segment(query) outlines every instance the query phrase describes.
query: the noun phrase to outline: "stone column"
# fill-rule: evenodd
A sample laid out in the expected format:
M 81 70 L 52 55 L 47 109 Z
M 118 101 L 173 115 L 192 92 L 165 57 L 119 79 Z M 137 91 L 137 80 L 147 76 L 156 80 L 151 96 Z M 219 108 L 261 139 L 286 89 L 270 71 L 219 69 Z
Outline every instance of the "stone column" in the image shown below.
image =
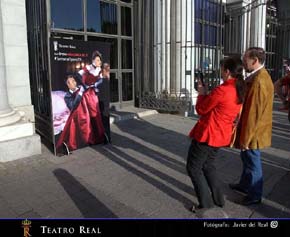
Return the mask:
M 188 5 L 187 9 L 188 13 L 187 14 L 188 18 L 187 20 L 188 24 L 187 35 L 187 42 L 191 42 L 188 44 L 187 55 L 187 70 L 192 73 L 185 75 L 187 77 L 186 84 L 187 88 L 190 88 L 189 92 L 190 94 L 192 106 L 189 112 L 192 114 L 190 115 L 197 114 L 195 104 L 196 106 L 197 98 L 198 94 L 194 87 L 195 77 L 195 73 L 194 75 L 195 70 L 196 60 L 196 56 L 195 56 L 197 52 L 195 47 L 195 20 L 196 22 L 195 15 L 195 2 L 193 1 L 188 0 Z M 188 23 L 191 22 L 191 24 Z
M 2 23 L 2 8 L 0 3 L 0 127 L 3 126 L 14 123 L 20 120 L 21 117 L 19 113 L 15 112 L 9 105 L 8 100 L 7 86 L 6 79 L 6 69 L 5 65 L 4 46 L 3 34 Z
M 175 62 L 176 67 L 175 82 L 175 92 L 176 96 L 179 96 L 180 95 L 181 85 L 181 67 L 183 66 L 182 63 L 181 52 L 182 48 L 182 31 L 184 31 L 184 26 L 186 25 L 182 25 L 181 4 L 181 0 L 175 0 L 176 3 L 175 8 L 176 6 L 175 15 L 175 42 L 176 46 L 175 50 L 176 50 L 175 54 L 175 58 L 176 64 Z
M 252 46 L 261 47 L 265 49 L 266 45 L 266 0 L 262 0 L 254 1 L 252 0 L 251 20 L 251 26 L 250 35 L 251 33 L 250 42 L 250 46 Z
M 161 54 L 161 28 L 162 26 L 161 21 L 162 17 L 161 12 L 162 12 L 161 5 L 161 0 L 156 0 L 158 1 L 154 1 L 154 49 L 154 92 L 158 93 L 160 91 L 161 87 L 160 83 L 161 81 L 161 59 L 162 61 Z
M 35 134 L 33 107 L 31 106 L 29 75 L 28 56 L 25 4 L 25 0 L 0 0 L 0 162 L 5 162 L 36 155 L 41 153 L 41 144 L 39 135 Z

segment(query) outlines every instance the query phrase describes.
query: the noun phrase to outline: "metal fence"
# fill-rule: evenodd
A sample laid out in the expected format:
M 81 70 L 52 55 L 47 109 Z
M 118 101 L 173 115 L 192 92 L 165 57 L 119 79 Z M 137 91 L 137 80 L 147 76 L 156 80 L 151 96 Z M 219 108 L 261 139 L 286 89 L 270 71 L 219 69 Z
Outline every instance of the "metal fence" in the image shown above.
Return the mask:
M 290 56 L 290 32 L 290 19 L 287 14 L 277 10 L 277 1 L 269 0 L 237 1 L 226 5 L 224 1 L 214 0 L 162 0 L 150 1 L 141 0 L 133 3 L 140 6 L 136 20 L 137 24 L 135 28 L 137 37 L 139 41 L 135 42 L 137 54 L 136 59 L 136 76 L 138 88 L 135 89 L 138 103 L 140 107 L 169 111 L 190 111 L 195 103 L 196 95 L 195 87 L 198 76 L 201 72 L 210 89 L 220 84 L 219 61 L 225 55 L 242 55 L 248 47 L 257 46 L 265 48 L 266 52 L 266 66 L 274 81 L 282 75 L 282 59 Z
M 224 17 L 223 19 L 224 6 L 221 0 L 158 0 L 154 1 L 140 1 L 136 2 L 140 7 L 134 8 L 139 10 L 135 18 L 136 24 L 135 26 L 136 40 L 135 44 L 137 52 L 135 64 L 137 81 L 138 88 L 135 89 L 137 97 L 140 107 L 156 109 L 161 111 L 172 112 L 191 112 L 196 98 L 196 91 L 195 89 L 198 75 L 202 73 L 207 84 L 212 88 L 220 83 L 219 69 L 219 62 L 223 53 L 223 39 Z
M 289 12 L 287 11 L 280 11 L 279 13 L 278 11 L 279 17 L 279 23 L 277 29 L 277 45 L 276 49 L 277 55 L 277 62 L 276 79 L 281 78 L 283 75 L 283 69 L 282 65 L 283 59 L 290 58 L 290 19 Z
M 253 46 L 258 46 L 265 47 L 265 30 L 266 26 L 265 22 L 267 17 L 267 0 L 254 0 L 247 4 L 246 1 L 241 1 L 226 5 L 225 14 L 225 21 L 224 44 L 224 54 L 242 54 L 248 47 Z
M 278 79 L 279 75 L 279 54 L 277 50 L 279 46 L 277 40 L 279 36 L 278 33 L 279 24 L 278 21 L 278 13 L 276 3 L 276 1 L 267 1 L 267 6 L 266 27 L 266 47 L 265 45 L 266 53 L 266 65 L 265 65 L 271 76 L 274 81 Z
M 50 84 L 49 75 L 48 50 L 47 21 L 46 0 L 26 0 L 27 29 L 28 33 L 29 64 L 30 79 L 32 103 L 34 107 L 36 131 L 40 134 L 43 142 L 50 148 L 52 148 L 53 140 L 51 106 Z
M 237 54 L 242 55 L 247 48 L 253 46 L 257 46 L 264 47 L 266 52 L 266 67 L 270 74 L 273 80 L 275 80 L 279 78 L 280 65 L 282 61 L 280 55 L 281 55 L 279 47 L 285 45 L 285 40 L 282 40 L 284 29 L 281 29 L 281 24 L 278 20 L 278 13 L 276 3 L 276 1 L 256 0 L 244 5 L 240 2 L 237 4 L 231 4 L 227 5 L 225 13 L 225 39 L 224 43 L 225 49 L 225 54 Z

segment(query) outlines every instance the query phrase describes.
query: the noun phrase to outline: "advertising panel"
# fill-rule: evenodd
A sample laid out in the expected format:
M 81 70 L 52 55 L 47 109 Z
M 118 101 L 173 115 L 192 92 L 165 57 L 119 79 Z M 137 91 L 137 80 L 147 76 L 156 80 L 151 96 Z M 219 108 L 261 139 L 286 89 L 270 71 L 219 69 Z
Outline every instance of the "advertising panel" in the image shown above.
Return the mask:
M 110 48 L 110 44 L 102 42 L 89 42 L 72 40 L 57 39 L 53 38 L 50 40 L 51 54 L 51 93 L 52 103 L 53 125 L 55 140 L 55 151 L 57 155 L 69 154 L 74 150 L 90 145 L 102 143 L 110 142 L 109 111 L 109 89 L 110 67 L 109 62 Z

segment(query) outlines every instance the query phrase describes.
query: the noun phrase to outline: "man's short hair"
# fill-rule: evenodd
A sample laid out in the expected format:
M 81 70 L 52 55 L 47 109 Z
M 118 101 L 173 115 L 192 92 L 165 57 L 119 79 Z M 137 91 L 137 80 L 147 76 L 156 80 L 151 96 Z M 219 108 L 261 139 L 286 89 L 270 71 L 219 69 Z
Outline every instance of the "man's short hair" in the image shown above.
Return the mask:
M 249 58 L 254 59 L 254 58 L 258 58 L 258 60 L 260 64 L 264 64 L 266 59 L 266 54 L 264 49 L 260 47 L 251 47 L 247 49 L 246 52 Z

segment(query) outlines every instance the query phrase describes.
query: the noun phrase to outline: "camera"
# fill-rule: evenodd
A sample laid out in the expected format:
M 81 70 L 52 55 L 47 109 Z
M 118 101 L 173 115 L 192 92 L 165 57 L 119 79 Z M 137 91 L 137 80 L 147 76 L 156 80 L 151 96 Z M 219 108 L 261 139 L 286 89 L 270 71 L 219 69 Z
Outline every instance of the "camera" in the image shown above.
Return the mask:
M 204 80 L 204 76 L 202 72 L 201 71 L 197 71 L 196 73 L 195 71 L 195 75 L 194 86 L 195 90 L 198 90 L 198 81 L 200 81 L 203 87 L 204 85 L 205 87 Z

